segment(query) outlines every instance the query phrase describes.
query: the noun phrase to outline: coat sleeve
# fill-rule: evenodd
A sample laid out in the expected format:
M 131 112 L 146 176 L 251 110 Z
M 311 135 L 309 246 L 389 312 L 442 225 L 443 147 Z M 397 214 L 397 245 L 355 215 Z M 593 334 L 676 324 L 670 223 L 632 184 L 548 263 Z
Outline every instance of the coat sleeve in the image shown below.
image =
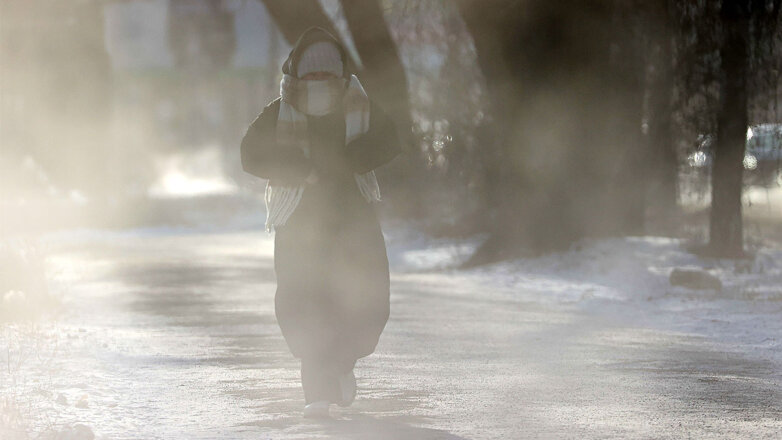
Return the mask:
M 348 160 L 354 172 L 361 174 L 366 173 L 387 163 L 400 154 L 401 150 L 399 139 L 393 120 L 383 111 L 381 107 L 370 100 L 370 119 L 369 130 L 346 146 Z
M 277 145 L 275 136 L 276 132 L 276 124 L 279 108 L 279 100 L 275 100 L 266 107 L 250 126 L 243 138 L 240 146 L 242 168 L 246 172 L 258 177 L 290 185 L 297 185 L 303 182 L 311 170 L 311 164 L 300 149 L 282 147 Z

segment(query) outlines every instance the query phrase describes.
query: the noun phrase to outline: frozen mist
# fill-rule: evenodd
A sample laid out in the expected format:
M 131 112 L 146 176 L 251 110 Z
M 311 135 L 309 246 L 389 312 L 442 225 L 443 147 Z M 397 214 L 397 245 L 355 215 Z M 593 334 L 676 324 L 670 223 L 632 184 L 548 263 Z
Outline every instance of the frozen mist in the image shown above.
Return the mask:
M 120 232 L 81 231 L 50 236 L 48 268 L 55 278 L 52 288 L 63 292 L 61 314 L 54 320 L 4 330 L 2 389 L 18 406 L 30 432 L 47 433 L 46 438 L 151 439 L 289 439 L 678 438 L 777 438 L 782 429 L 782 322 L 782 251 L 764 250 L 752 266 L 738 272 L 725 262 L 705 263 L 683 251 L 677 239 L 629 238 L 585 242 L 565 253 L 513 261 L 468 271 L 450 268 L 477 244 L 431 239 L 392 227 L 387 237 L 392 268 L 392 314 L 376 353 L 357 364 L 358 396 L 352 408 L 332 410 L 335 419 L 318 423 L 301 418 L 303 401 L 297 362 L 288 352 L 274 319 L 273 239 L 269 234 L 245 231 L 218 232 L 177 229 L 151 229 Z M 726 284 L 722 292 L 670 288 L 666 277 L 672 267 L 707 267 Z M 0 425 L 0 437 L 12 439 L 28 437 Z
M 782 1 L 619 2 L 488 1 L 0 0 L 0 429 L 0 440 L 399 439 L 634 439 L 639 438 L 782 439 L 782 75 Z M 379 208 L 391 260 L 392 315 L 375 354 L 357 363 L 358 399 L 349 409 L 334 408 L 332 421 L 303 420 L 299 367 L 283 341 L 274 314 L 273 237 L 262 232 L 266 178 L 289 167 L 269 156 L 269 176 L 246 171 L 244 152 L 273 146 L 264 135 L 245 151 L 243 136 L 267 103 L 280 94 L 281 66 L 302 30 L 314 23 L 334 31 L 352 55 L 341 71 L 358 73 L 370 98 L 393 117 L 404 153 L 377 170 L 385 202 Z M 492 238 L 481 262 L 565 245 L 570 250 L 466 270 L 457 268 L 487 238 L 433 239 L 415 230 L 455 237 L 481 230 Z M 752 261 L 705 260 L 686 251 L 684 241 L 650 235 L 687 237 L 733 256 L 749 249 Z M 676 268 L 722 282 L 720 290 L 688 290 L 668 281 Z M 323 160 L 305 160 L 318 171 L 355 162 L 339 155 Z M 313 130 L 313 152 L 334 140 Z M 623 237 L 643 232 L 647 236 L 577 241 L 577 237 Z

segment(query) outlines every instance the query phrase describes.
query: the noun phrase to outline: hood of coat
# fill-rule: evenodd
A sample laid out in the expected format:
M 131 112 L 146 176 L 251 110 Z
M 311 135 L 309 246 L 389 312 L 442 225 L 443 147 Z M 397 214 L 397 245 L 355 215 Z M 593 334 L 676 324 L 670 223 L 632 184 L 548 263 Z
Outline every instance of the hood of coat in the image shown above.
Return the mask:
M 352 73 L 349 68 L 349 60 L 346 52 L 340 41 L 325 30 L 319 27 L 310 27 L 302 34 L 294 45 L 282 66 L 282 73 L 295 76 L 297 69 L 297 64 L 302 54 L 307 47 L 317 42 L 325 41 L 333 43 L 338 49 L 342 59 L 343 69 L 343 77 L 347 79 Z

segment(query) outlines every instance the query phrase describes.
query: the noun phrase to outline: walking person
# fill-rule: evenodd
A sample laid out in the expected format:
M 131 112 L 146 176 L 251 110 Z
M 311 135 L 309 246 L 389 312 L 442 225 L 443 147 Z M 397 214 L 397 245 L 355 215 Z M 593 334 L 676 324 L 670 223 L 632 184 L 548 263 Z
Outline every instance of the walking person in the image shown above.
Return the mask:
M 267 211 L 266 229 L 275 231 L 274 267 L 277 279 L 275 313 L 283 335 L 292 354 L 301 360 L 301 378 L 305 400 L 304 417 L 328 417 L 330 403 L 347 406 L 355 399 L 356 385 L 353 369 L 357 360 L 372 353 L 389 316 L 389 271 L 385 243 L 372 203 L 380 200 L 379 187 L 373 170 L 390 161 L 401 152 L 394 124 L 378 105 L 367 97 L 357 77 L 349 72 L 345 50 L 336 39 L 323 29 L 310 27 L 297 41 L 283 65 L 280 97 L 272 101 L 250 126 L 241 144 L 241 158 L 244 171 L 268 180 L 265 195 Z

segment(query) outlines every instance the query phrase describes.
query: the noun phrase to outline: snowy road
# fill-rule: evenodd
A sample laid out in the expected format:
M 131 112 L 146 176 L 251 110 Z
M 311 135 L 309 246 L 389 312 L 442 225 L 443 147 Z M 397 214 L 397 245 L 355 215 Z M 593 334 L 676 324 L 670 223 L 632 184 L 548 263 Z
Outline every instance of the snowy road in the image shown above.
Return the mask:
M 690 298 L 649 302 L 603 301 L 584 308 L 579 302 L 551 301 L 536 294 L 514 294 L 525 282 L 504 289 L 492 287 L 493 272 L 394 271 L 392 275 L 392 315 L 376 353 L 357 364 L 358 398 L 351 408 L 333 411 L 334 421 L 316 422 L 303 419 L 298 364 L 288 353 L 275 322 L 273 310 L 274 280 L 271 238 L 264 233 L 170 234 L 139 233 L 85 234 L 55 241 L 48 263 L 63 291 L 63 316 L 41 331 L 58 342 L 44 367 L 35 360 L 18 374 L 20 384 L 45 367 L 50 373 L 46 388 L 52 392 L 35 409 L 58 424 L 82 423 L 105 439 L 173 439 L 346 438 L 350 439 L 683 438 L 778 438 L 782 430 L 782 372 L 776 328 L 749 347 L 744 339 L 727 337 L 735 322 L 708 314 L 719 302 L 680 309 Z M 772 297 L 759 304 L 741 306 L 744 319 L 782 320 L 781 298 Z M 648 323 L 669 323 L 664 329 Z

